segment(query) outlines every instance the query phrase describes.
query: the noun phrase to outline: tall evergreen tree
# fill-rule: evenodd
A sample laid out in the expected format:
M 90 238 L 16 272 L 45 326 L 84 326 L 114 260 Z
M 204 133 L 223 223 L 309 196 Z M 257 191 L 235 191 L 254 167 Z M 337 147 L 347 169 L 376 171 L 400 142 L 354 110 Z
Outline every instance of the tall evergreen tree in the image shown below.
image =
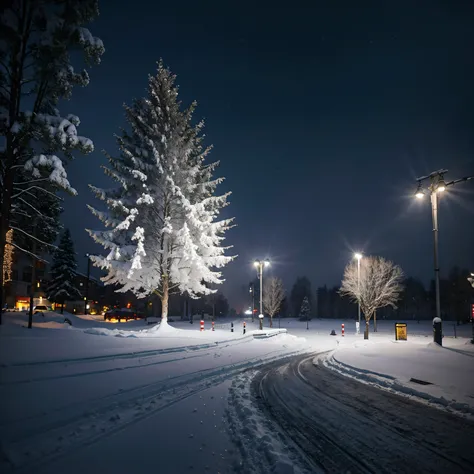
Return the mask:
M 211 177 L 218 163 L 205 164 L 210 149 L 202 146 L 202 121 L 196 127 L 191 124 L 195 103 L 182 112 L 174 75 L 159 61 L 157 75 L 149 77 L 148 93 L 145 98 L 135 101 L 132 107 L 125 107 L 126 115 L 131 131 L 124 131 L 117 139 L 120 150 L 120 157 L 107 156 L 111 166 L 104 171 L 118 183 L 118 187 L 108 190 L 91 187 L 96 196 L 104 202 L 108 211 L 90 209 L 109 229 L 101 231 L 89 231 L 92 238 L 110 252 L 106 257 L 96 256 L 92 258 L 94 264 L 106 270 L 105 284 L 120 284 L 120 291 L 133 291 L 139 298 L 154 293 L 160 297 L 162 305 L 162 321 L 167 322 L 169 294 L 173 292 L 186 292 L 194 298 L 215 292 L 209 285 L 223 283 L 222 275 L 218 270 L 234 258 L 224 255 L 227 248 L 223 246 L 224 233 L 232 224 L 232 219 L 217 220 L 221 209 L 226 206 L 229 193 L 219 196 L 215 195 L 216 187 L 222 180 Z
M 76 275 L 76 271 L 77 265 L 73 242 L 71 236 L 70 232 L 67 228 L 62 235 L 58 247 L 53 254 L 53 261 L 51 269 L 51 283 L 47 290 L 48 300 L 61 304 L 61 315 L 63 312 L 64 303 L 68 300 L 76 300 L 82 297 L 80 290 L 74 284 L 74 279 Z
M 303 276 L 297 278 L 291 290 L 290 299 L 295 315 L 299 313 L 303 300 L 307 296 L 309 303 L 311 303 L 312 298 L 311 283 L 307 277 Z
M 49 206 L 41 211 L 37 206 L 24 203 L 36 192 L 44 201 L 50 191 L 48 183 L 55 189 L 62 189 L 75 194 L 68 180 L 64 165 L 75 150 L 85 153 L 93 151 L 92 141 L 77 134 L 79 118 L 71 114 L 61 115 L 57 107 L 61 100 L 70 98 L 74 85 L 86 86 L 90 80 L 86 70 L 74 70 L 71 53 L 80 51 L 84 53 L 85 64 L 99 63 L 104 48 L 101 40 L 93 36 L 84 26 L 98 16 L 98 0 L 8 0 L 0 3 L 0 133 L 3 138 L 0 145 L 0 261 L 3 260 L 7 231 L 15 227 L 13 246 L 29 252 L 19 240 L 27 238 L 43 245 L 47 242 L 32 234 L 25 224 L 33 222 L 35 216 L 44 223 L 56 218 L 49 213 Z
M 302 303 L 300 308 L 299 315 L 301 321 L 307 321 L 309 320 L 310 310 L 310 305 L 309 300 L 307 296 L 306 295 L 303 299 Z

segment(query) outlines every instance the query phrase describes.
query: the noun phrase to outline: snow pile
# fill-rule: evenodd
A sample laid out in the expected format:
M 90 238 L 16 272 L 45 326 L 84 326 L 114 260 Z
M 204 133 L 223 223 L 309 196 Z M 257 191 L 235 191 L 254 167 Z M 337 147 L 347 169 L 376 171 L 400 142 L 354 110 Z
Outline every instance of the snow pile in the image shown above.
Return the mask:
M 327 367 L 365 383 L 376 385 L 380 388 L 418 399 L 423 402 L 456 413 L 474 417 L 474 384 L 472 380 L 474 348 L 466 339 L 450 339 L 444 339 L 445 348 L 432 342 L 426 343 L 405 341 L 359 342 L 349 345 L 340 345 L 337 351 L 324 362 Z

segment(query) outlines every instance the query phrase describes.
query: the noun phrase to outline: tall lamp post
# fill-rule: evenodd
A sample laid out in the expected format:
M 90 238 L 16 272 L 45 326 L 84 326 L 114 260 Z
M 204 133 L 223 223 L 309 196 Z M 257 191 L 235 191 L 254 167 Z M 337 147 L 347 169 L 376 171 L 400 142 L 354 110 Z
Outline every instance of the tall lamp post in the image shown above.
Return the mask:
M 254 284 L 252 281 L 249 285 L 249 293 L 251 294 L 252 302 L 251 308 L 252 312 L 252 322 L 254 322 L 254 318 L 255 300 L 254 302 L 255 298 Z
M 355 252 L 354 257 L 357 261 L 357 265 L 358 283 L 357 282 L 358 296 L 357 298 L 358 302 L 358 323 L 357 332 L 359 335 L 360 331 L 360 322 L 361 318 L 360 303 L 360 262 L 362 258 L 362 254 L 360 253 L 356 253 Z
M 461 182 L 470 180 L 474 178 L 474 176 L 466 177 L 448 182 L 444 181 L 444 175 L 449 171 L 446 169 L 441 169 L 428 175 L 417 178 L 417 189 L 415 194 L 416 198 L 421 199 L 425 198 L 425 191 L 422 185 L 425 181 L 430 183 L 426 187 L 430 195 L 431 200 L 433 228 L 434 248 L 434 265 L 435 279 L 436 301 L 436 317 L 441 319 L 440 302 L 439 256 L 438 251 L 438 194 L 444 193 L 446 191 L 447 187 Z
M 259 316 L 260 330 L 264 329 L 263 328 L 263 317 L 264 319 L 263 310 L 263 268 L 270 265 L 270 263 L 268 259 L 264 260 L 257 260 L 254 262 L 254 266 L 257 267 L 258 273 L 258 277 L 260 281 L 260 312 Z
M 89 291 L 90 271 L 90 262 L 91 262 L 89 253 L 86 253 L 85 256 L 87 259 L 87 276 L 85 293 L 84 300 L 84 314 L 87 315 L 88 313 L 88 301 Z

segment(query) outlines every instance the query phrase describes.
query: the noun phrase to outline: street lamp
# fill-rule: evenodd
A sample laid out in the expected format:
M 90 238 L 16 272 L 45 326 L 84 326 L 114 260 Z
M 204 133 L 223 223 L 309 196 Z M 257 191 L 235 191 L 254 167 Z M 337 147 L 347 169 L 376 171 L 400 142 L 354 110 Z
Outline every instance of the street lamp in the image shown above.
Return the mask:
M 87 259 L 87 276 L 85 293 L 84 302 L 84 314 L 87 315 L 88 313 L 89 305 L 87 304 L 89 291 L 90 271 L 90 262 L 91 262 L 89 253 L 86 253 L 85 256 Z
M 461 182 L 470 180 L 474 178 L 474 176 L 466 177 L 451 181 L 446 183 L 443 176 L 449 171 L 446 169 L 441 169 L 428 175 L 417 178 L 417 189 L 415 194 L 416 198 L 421 199 L 426 195 L 421 184 L 425 181 L 429 181 L 427 188 L 431 198 L 433 228 L 434 246 L 434 266 L 435 278 L 436 300 L 436 317 L 441 319 L 440 302 L 439 258 L 438 251 L 438 195 L 446 191 L 447 187 Z
M 264 259 L 266 260 L 257 260 L 254 262 L 254 266 L 257 267 L 258 273 L 258 277 L 260 281 L 260 312 L 259 316 L 260 330 L 264 329 L 263 328 L 263 317 L 264 319 L 263 310 L 263 298 L 262 300 L 263 294 L 263 268 L 269 266 L 270 264 L 269 259 Z
M 360 253 L 355 253 L 353 258 L 357 259 L 358 280 L 358 298 L 357 296 L 358 304 L 358 330 L 358 334 L 360 331 L 360 321 L 361 317 L 360 308 L 360 262 L 362 258 L 362 254 Z
M 255 300 L 254 302 L 255 298 L 254 284 L 252 281 L 249 285 L 249 292 L 252 296 L 252 322 L 254 322 L 254 318 Z

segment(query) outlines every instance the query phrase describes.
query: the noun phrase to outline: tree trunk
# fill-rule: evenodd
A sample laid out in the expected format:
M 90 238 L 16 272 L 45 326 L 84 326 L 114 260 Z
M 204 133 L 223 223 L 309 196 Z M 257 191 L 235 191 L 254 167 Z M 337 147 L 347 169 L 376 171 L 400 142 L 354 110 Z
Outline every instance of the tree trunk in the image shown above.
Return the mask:
M 377 332 L 377 323 L 376 316 L 376 312 L 374 312 L 374 332 Z
M 273 317 L 274 316 L 270 315 L 270 328 L 274 327 L 273 326 Z
M 36 258 L 32 257 L 32 275 L 31 279 L 30 300 L 29 316 L 28 321 L 28 328 L 32 328 L 33 309 L 34 297 L 36 281 Z M 33 253 L 37 252 L 36 251 L 36 242 L 33 238 Z
M 367 340 L 369 339 L 369 320 L 366 319 L 366 324 L 364 334 L 364 339 Z
M 65 301 L 63 301 L 63 303 L 61 305 L 61 315 L 63 315 L 64 308 L 65 304 Z
M 168 317 L 169 295 L 169 282 L 168 277 L 167 275 L 163 275 L 162 280 L 162 294 L 161 298 L 162 308 L 161 321 L 165 323 L 167 323 Z

